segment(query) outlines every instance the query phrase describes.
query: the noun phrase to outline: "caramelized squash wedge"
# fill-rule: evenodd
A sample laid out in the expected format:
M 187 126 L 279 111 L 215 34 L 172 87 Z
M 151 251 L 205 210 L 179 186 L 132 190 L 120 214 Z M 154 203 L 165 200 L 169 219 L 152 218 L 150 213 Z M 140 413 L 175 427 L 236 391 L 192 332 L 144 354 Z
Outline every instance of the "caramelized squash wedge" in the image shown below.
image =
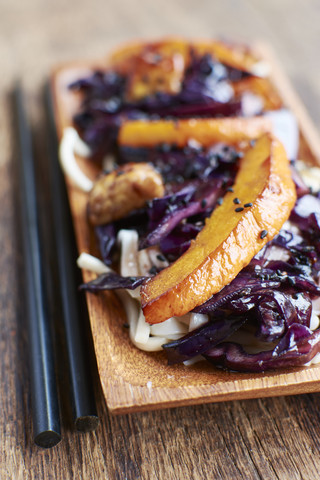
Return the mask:
M 184 39 L 172 39 L 162 41 L 146 43 L 142 43 L 126 47 L 114 53 L 110 61 L 111 67 L 120 73 L 128 76 L 127 96 L 127 100 L 132 101 L 136 101 L 142 98 L 157 92 L 165 92 L 169 94 L 175 94 L 180 91 L 185 71 L 190 62 L 190 46 Z
M 126 45 L 115 51 L 109 60 L 109 66 L 121 74 L 129 75 L 129 79 L 126 98 L 130 101 L 135 101 L 160 91 L 170 94 L 177 94 L 181 89 L 184 74 L 189 66 L 194 54 L 201 56 L 209 53 L 213 58 L 227 66 L 257 75 L 261 69 L 261 62 L 251 51 L 247 46 L 237 44 L 237 45 L 215 40 L 210 41 L 198 40 L 191 42 L 179 37 L 168 37 L 159 41 L 141 42 Z
M 191 139 L 195 140 L 205 147 L 208 147 L 217 142 L 224 142 L 230 144 L 237 144 L 242 141 L 257 139 L 261 134 L 272 131 L 272 125 L 270 120 L 265 117 L 243 118 L 238 118 L 227 118 L 209 119 L 205 118 L 193 119 L 167 120 L 160 120 L 148 122 L 143 120 L 129 121 L 125 122 L 120 128 L 118 140 L 120 146 L 143 147 L 153 147 L 156 145 L 164 143 L 169 144 L 175 144 L 179 147 L 185 147 Z
M 110 58 L 109 63 L 112 67 L 122 72 L 126 72 L 132 66 L 132 62 L 139 58 L 143 58 L 151 64 L 170 56 L 177 54 L 188 64 L 190 57 L 190 49 L 198 55 L 210 54 L 220 62 L 232 67 L 255 74 L 258 73 L 257 68 L 261 63 L 261 59 L 246 45 L 236 44 L 218 40 L 211 41 L 199 39 L 189 41 L 182 37 L 166 37 L 158 41 L 153 41 L 147 42 L 143 41 L 131 42 L 114 51 Z
M 198 55 L 202 55 L 208 53 L 210 54 L 223 64 L 248 72 L 259 75 L 259 71 L 262 64 L 260 59 L 256 56 L 248 46 L 243 44 L 237 44 L 230 42 L 216 40 L 210 41 L 199 40 L 194 42 L 194 48 Z
M 141 288 L 141 299 L 145 318 L 150 324 L 159 323 L 173 316 L 181 316 L 202 304 L 234 279 L 260 249 L 278 233 L 283 224 L 287 220 L 296 200 L 296 194 L 289 167 L 289 163 L 283 145 L 270 134 L 265 134 L 257 140 L 253 148 L 249 149 L 242 159 L 232 192 L 226 194 L 222 205 L 216 208 L 202 230 L 185 253 L 175 262 L 145 283 Z M 233 201 L 235 197 L 240 199 L 241 205 L 235 205 Z

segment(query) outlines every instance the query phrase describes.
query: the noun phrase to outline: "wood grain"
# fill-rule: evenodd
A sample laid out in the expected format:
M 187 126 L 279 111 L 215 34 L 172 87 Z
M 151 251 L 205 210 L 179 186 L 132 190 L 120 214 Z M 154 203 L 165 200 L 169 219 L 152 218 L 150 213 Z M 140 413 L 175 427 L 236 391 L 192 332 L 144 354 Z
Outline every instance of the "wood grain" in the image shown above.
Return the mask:
M 318 61 L 320 12 L 317 0 L 270 0 L 264 3 L 257 0 L 226 0 L 222 2 L 203 1 L 202 6 L 190 0 L 163 0 L 158 2 L 123 0 L 109 0 L 107 5 L 103 0 L 76 0 L 49 2 L 13 0 L 1 3 L 0 30 L 0 140 L 1 144 L 0 163 L 0 248 L 0 323 L 1 373 L 0 396 L 1 419 L 0 424 L 0 480 L 23 479 L 94 479 L 122 480 L 151 479 L 248 479 L 315 480 L 319 478 L 320 462 L 320 421 L 318 393 L 293 396 L 235 401 L 114 416 L 107 411 L 98 380 L 96 389 L 101 426 L 95 433 L 82 435 L 71 430 L 67 407 L 63 406 L 63 441 L 55 448 L 48 451 L 36 448 L 32 443 L 30 411 L 28 369 L 25 362 L 27 346 L 24 329 L 23 285 L 21 281 L 22 262 L 15 225 L 15 184 L 11 161 L 15 139 L 10 124 L 10 109 L 8 91 L 17 75 L 21 76 L 28 95 L 28 102 L 37 142 L 36 148 L 37 158 L 46 163 L 40 89 L 54 64 L 76 58 L 98 58 L 121 41 L 136 37 L 155 36 L 173 33 L 192 36 L 207 36 L 221 34 L 250 41 L 254 38 L 262 38 L 272 45 L 309 112 L 319 132 L 320 124 L 320 70 Z

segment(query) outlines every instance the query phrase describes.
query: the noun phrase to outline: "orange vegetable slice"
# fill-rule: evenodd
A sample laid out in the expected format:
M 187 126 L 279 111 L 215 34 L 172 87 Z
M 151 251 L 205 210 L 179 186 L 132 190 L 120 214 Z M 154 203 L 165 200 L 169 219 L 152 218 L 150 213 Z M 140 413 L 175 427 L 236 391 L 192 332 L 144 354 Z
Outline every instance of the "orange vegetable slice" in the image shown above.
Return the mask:
M 190 49 L 201 56 L 208 53 L 222 63 L 243 70 L 254 73 L 255 67 L 261 60 L 247 45 L 216 40 L 209 40 L 197 39 L 190 41 L 182 37 L 165 37 L 161 40 L 148 42 L 142 41 L 131 42 L 115 50 L 109 60 L 109 64 L 118 71 L 127 72 L 131 69 L 132 63 L 135 59 L 151 52 L 156 53 L 160 53 L 167 57 L 176 53 L 181 54 L 187 63 L 190 59 Z
M 135 101 L 158 92 L 165 92 L 171 94 L 175 94 L 180 92 L 183 78 L 185 70 L 190 60 L 190 49 L 188 43 L 181 39 L 173 39 L 169 41 L 162 41 L 138 44 L 136 47 L 134 45 L 115 52 L 110 61 L 112 67 L 121 73 L 128 76 L 126 96 L 129 101 Z
M 260 60 L 247 45 L 238 43 L 238 44 L 216 40 L 209 41 L 205 40 L 198 40 L 193 43 L 193 47 L 199 55 L 203 55 L 207 53 L 212 54 L 212 56 L 222 63 L 231 67 L 250 72 L 254 74 L 256 73 L 256 67 Z
M 113 52 L 108 63 L 111 68 L 128 77 L 126 96 L 128 100 L 135 101 L 158 92 L 165 92 L 171 94 L 175 94 L 181 91 L 184 73 L 190 64 L 193 53 L 200 55 L 210 54 L 213 58 L 226 65 L 232 67 L 255 74 L 260 61 L 246 45 L 233 44 L 215 40 L 210 41 L 198 40 L 191 42 L 179 37 L 168 37 L 158 41 L 144 42 L 138 42 L 127 45 Z
M 241 161 L 232 192 L 226 194 L 222 205 L 215 209 L 202 230 L 185 253 L 175 262 L 145 283 L 141 288 L 142 306 L 146 320 L 152 324 L 161 322 L 173 316 L 181 316 L 203 303 L 229 283 L 250 261 L 261 248 L 278 233 L 283 224 L 287 220 L 296 200 L 296 194 L 289 167 L 289 163 L 283 145 L 270 134 L 265 134 L 257 140 L 253 148 L 249 149 Z M 241 205 L 235 205 L 233 200 L 237 196 L 241 201 Z M 249 207 L 244 207 L 245 204 L 253 204 Z
M 180 147 L 184 147 L 191 139 L 195 140 L 205 147 L 208 147 L 217 142 L 225 142 L 229 144 L 236 144 L 242 141 L 256 139 L 264 133 L 272 130 L 272 125 L 269 119 L 265 117 L 255 117 L 253 118 L 230 118 L 208 119 L 208 118 L 172 120 L 161 120 L 148 122 L 143 120 L 127 121 L 120 128 L 118 139 L 120 146 L 145 147 L 152 147 L 158 144 L 164 143 L 169 144 L 173 143 Z

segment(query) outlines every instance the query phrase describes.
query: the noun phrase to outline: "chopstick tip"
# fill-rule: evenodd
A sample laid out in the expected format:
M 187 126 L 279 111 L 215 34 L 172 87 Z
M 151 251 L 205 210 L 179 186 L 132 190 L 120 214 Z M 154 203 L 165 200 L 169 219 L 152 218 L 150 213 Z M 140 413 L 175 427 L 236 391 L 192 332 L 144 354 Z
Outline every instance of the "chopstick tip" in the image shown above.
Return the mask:
M 87 416 L 82 416 L 76 419 L 75 422 L 75 426 L 78 431 L 83 432 L 87 432 L 94 431 L 98 426 L 100 422 L 98 416 L 94 415 L 85 415 Z
M 61 440 L 61 435 L 57 432 L 52 430 L 48 430 L 43 432 L 42 432 L 35 436 L 34 441 L 35 444 L 40 447 L 45 448 L 50 448 L 56 446 Z

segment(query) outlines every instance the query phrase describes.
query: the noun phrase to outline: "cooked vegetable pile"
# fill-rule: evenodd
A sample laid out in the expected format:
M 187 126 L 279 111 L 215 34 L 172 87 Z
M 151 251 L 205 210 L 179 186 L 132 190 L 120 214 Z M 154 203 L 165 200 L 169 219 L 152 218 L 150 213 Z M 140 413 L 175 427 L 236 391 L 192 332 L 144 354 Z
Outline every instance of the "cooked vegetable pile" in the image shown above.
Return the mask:
M 312 360 L 320 350 L 319 336 L 320 290 L 318 284 L 320 263 L 320 194 L 310 192 L 294 166 L 295 158 L 288 159 L 280 142 L 270 132 L 270 125 L 264 115 L 266 111 L 283 107 L 268 79 L 257 76 L 258 60 L 247 49 L 217 42 L 189 44 L 183 41 L 172 40 L 124 49 L 114 54 L 107 69 L 93 72 L 91 76 L 75 81 L 69 88 L 82 92 L 82 109 L 74 118 L 75 127 L 96 158 L 113 152 L 118 160 L 114 171 L 104 171 L 89 194 L 88 215 L 97 236 L 103 261 L 115 270 L 103 274 L 81 288 L 94 292 L 107 289 L 140 290 L 144 315 L 148 323 L 153 324 L 184 315 L 189 311 L 208 316 L 205 323 L 163 346 L 170 365 L 202 356 L 216 366 L 239 371 L 259 372 L 274 368 L 303 365 Z M 137 232 L 139 250 L 156 252 L 157 259 L 142 275 L 122 276 L 118 267 L 121 258 L 118 236 L 123 229 Z

